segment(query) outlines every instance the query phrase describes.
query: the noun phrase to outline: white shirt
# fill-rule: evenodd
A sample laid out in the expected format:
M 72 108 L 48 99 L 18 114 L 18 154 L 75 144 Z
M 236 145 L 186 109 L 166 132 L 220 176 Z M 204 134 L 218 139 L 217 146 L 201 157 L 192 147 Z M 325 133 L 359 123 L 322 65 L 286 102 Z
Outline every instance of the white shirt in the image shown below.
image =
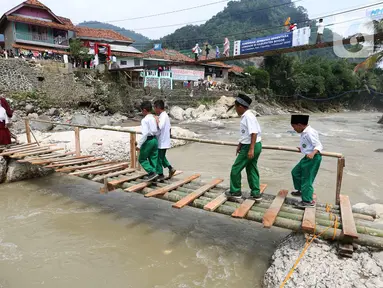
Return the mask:
M 117 62 L 117 60 L 116 56 L 112 56 L 112 62 L 115 63 Z
M 167 149 L 171 148 L 170 132 L 171 128 L 170 120 L 168 115 L 165 111 L 160 114 L 159 119 L 158 128 L 159 128 L 157 136 L 158 140 L 158 148 L 161 149 Z
M 256 143 L 261 142 L 261 128 L 257 120 L 255 115 L 249 110 L 248 110 L 242 115 L 240 125 L 240 133 L 241 137 L 239 141 L 242 144 L 251 144 L 251 134 L 257 134 L 257 136 Z
M 310 126 L 307 126 L 305 130 L 302 132 L 300 142 L 301 154 L 302 152 L 305 156 L 311 153 L 315 150 L 317 150 L 322 153 L 323 147 L 319 139 L 319 135 L 317 131 Z
M 318 22 L 317 24 L 317 28 L 318 28 L 317 34 L 323 34 L 324 32 L 324 30 L 325 26 L 323 22 L 321 23 Z
M 143 118 L 141 122 L 142 136 L 137 145 L 138 148 L 142 148 L 141 147 L 145 142 L 146 141 L 148 136 L 156 136 L 158 130 L 157 129 L 157 124 L 155 119 L 153 115 L 152 114 L 148 114 Z
M 5 124 L 9 124 L 9 119 L 7 115 L 6 111 L 1 105 L 0 108 L 0 122 L 5 122 Z

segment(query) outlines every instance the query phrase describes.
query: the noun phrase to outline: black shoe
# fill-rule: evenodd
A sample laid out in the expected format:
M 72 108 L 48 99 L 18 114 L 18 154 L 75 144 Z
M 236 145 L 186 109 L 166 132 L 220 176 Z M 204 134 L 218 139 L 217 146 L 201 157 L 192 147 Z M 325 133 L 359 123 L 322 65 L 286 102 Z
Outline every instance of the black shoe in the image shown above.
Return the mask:
M 298 208 L 304 209 L 307 208 L 315 208 L 316 206 L 316 205 L 315 201 L 309 202 L 301 201 L 293 205 L 296 206 Z
M 153 172 L 149 174 L 147 180 L 148 182 L 152 182 L 156 180 L 159 176 L 159 175 Z
M 294 191 L 290 193 L 292 194 L 290 195 L 297 197 L 301 197 L 302 196 L 301 191 Z
M 257 203 L 260 203 L 261 202 L 263 198 L 262 195 L 256 195 L 258 196 L 249 195 L 251 196 L 247 199 L 252 200 L 253 200 Z
M 172 168 L 174 167 L 169 167 L 169 178 L 172 178 L 176 172 L 176 169 Z
M 229 191 L 227 191 L 226 190 L 225 195 L 228 199 L 238 200 L 242 200 L 242 193 L 236 193 L 234 194 Z
M 163 174 L 159 174 L 157 180 L 157 181 L 162 182 L 165 180 L 165 176 Z

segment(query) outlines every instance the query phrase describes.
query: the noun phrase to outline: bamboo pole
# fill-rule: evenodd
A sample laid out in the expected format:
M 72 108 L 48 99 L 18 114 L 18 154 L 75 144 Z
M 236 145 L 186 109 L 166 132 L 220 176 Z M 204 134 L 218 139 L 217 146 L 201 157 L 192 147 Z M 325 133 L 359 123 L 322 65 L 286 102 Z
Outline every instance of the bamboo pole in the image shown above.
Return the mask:
M 341 188 L 343 177 L 343 173 L 345 165 L 345 158 L 341 157 L 343 158 L 339 158 L 337 164 L 337 174 L 336 191 L 336 204 L 339 205 L 340 203 L 340 196 Z
M 136 168 L 136 141 L 137 141 L 136 137 L 136 133 L 130 133 L 130 167 L 132 168 Z
M 80 139 L 80 129 L 79 127 L 75 127 L 74 132 L 75 130 L 75 148 L 76 156 L 81 156 L 81 152 Z
M 29 145 L 32 141 L 31 140 L 31 135 L 30 124 L 29 119 L 25 119 L 25 124 L 26 134 L 27 142 Z

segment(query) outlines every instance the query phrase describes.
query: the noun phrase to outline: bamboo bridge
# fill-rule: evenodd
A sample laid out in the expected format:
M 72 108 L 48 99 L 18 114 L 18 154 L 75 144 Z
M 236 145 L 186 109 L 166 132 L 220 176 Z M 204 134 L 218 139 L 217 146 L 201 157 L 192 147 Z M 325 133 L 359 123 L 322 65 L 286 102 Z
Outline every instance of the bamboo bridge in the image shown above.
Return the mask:
M 323 156 L 337 158 L 337 169 L 335 199 L 335 205 L 317 203 L 316 208 L 308 208 L 301 210 L 294 207 L 294 203 L 299 200 L 288 198 L 288 190 L 282 190 L 275 196 L 264 193 L 267 187 L 266 183 L 261 185 L 264 200 L 260 204 L 250 199 L 239 202 L 233 202 L 227 199 L 224 193 L 227 188 L 222 185 L 223 179 L 217 178 L 207 183 L 199 182 L 200 174 L 183 177 L 182 171 L 178 171 L 173 179 L 165 178 L 164 182 L 149 183 L 144 180 L 146 173 L 142 171 L 137 162 L 137 157 L 135 149 L 137 131 L 123 130 L 90 126 L 83 126 L 49 122 L 54 125 L 73 126 L 75 138 L 75 151 L 69 152 L 62 152 L 63 148 L 38 143 L 37 139 L 32 143 L 33 133 L 30 128 L 29 119 L 25 120 L 26 128 L 27 143 L 9 146 L 0 148 L 0 156 L 12 158 L 21 163 L 28 163 L 69 175 L 80 177 L 104 184 L 99 193 L 107 194 L 123 191 L 130 193 L 141 193 L 146 198 L 156 197 L 172 202 L 172 207 L 179 209 L 190 206 L 210 212 L 225 214 L 232 217 L 262 223 L 264 228 L 279 227 L 311 234 L 318 234 L 324 239 L 339 241 L 339 254 L 346 257 L 352 257 L 354 243 L 367 246 L 383 249 L 383 230 L 374 223 L 374 213 L 359 210 L 352 207 L 348 196 L 340 193 L 345 159 L 341 153 L 323 152 Z M 102 157 L 81 154 L 80 135 L 80 128 L 88 128 L 130 133 L 130 158 L 128 162 L 107 161 Z M 177 137 L 171 137 L 175 139 L 217 145 L 237 146 L 236 143 L 200 139 Z M 263 149 L 267 149 L 294 152 L 299 152 L 297 148 L 264 145 Z M 32 120 L 47 123 L 42 120 Z

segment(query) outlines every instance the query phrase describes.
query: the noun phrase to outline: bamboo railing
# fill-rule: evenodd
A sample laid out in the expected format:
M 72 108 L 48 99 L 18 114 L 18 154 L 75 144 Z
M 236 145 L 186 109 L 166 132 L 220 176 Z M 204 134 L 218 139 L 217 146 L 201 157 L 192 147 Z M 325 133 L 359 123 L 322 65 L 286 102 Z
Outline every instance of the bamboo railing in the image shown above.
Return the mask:
M 36 119 L 25 119 L 25 126 L 27 142 L 32 143 L 31 137 L 32 131 L 30 127 L 30 121 L 61 126 L 74 127 L 75 139 L 76 155 L 81 156 L 80 133 L 80 129 L 92 129 L 110 131 L 126 133 L 130 133 L 130 166 L 133 168 L 139 168 L 137 164 L 137 158 L 135 146 L 137 135 L 142 133 L 137 131 L 129 129 L 119 129 L 95 126 L 60 123 Z M 336 182 L 335 201 L 336 205 L 340 205 L 340 194 L 342 185 L 343 175 L 345 164 L 345 157 L 339 153 L 322 151 L 321 155 L 325 157 L 336 158 L 337 160 L 337 169 Z M 189 142 L 201 143 L 215 145 L 237 147 L 238 143 L 205 139 L 183 137 L 173 136 L 172 134 L 171 138 L 177 140 L 181 140 Z M 294 147 L 266 145 L 263 145 L 261 149 L 300 153 L 299 149 Z

